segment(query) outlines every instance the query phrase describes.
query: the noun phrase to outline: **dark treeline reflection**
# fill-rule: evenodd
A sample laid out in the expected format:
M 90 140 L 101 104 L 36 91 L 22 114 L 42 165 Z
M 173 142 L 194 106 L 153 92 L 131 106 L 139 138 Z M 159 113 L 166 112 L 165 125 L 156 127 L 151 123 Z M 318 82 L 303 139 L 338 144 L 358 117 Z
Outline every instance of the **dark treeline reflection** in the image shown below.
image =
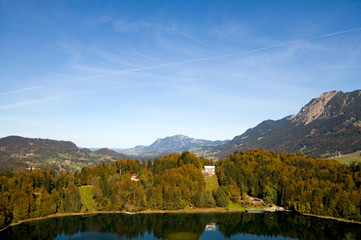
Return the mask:
M 233 239 L 238 234 L 249 234 L 261 236 L 281 236 L 298 239 L 315 239 L 319 240 L 326 239 L 361 239 L 361 225 L 341 222 L 296 214 L 288 213 L 251 214 L 243 213 L 214 213 L 210 214 L 137 214 L 133 215 L 123 214 L 104 214 L 53 218 L 25 223 L 8 228 L 0 233 L 0 239 L 52 239 L 59 235 L 72 236 L 84 232 L 92 232 L 117 234 L 121 238 L 135 238 L 148 233 L 159 239 L 183 239 L 199 239 L 205 228 L 208 223 L 216 223 L 219 231 L 227 238 Z

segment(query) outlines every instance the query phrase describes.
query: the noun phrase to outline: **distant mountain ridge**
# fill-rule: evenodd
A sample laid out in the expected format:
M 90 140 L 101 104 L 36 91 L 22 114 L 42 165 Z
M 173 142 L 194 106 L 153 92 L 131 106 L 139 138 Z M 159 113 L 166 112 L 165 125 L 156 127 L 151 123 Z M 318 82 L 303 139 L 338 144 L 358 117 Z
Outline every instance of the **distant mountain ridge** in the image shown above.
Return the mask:
M 217 158 L 225 157 L 236 151 L 259 148 L 286 153 L 299 153 L 317 157 L 328 157 L 333 156 L 338 152 L 349 153 L 361 150 L 361 89 L 352 92 L 344 93 L 340 91 L 325 92 L 318 97 L 313 99 L 300 110 L 298 114 L 285 117 L 279 120 L 268 120 L 264 121 L 240 135 L 236 136 L 231 140 L 217 141 L 190 138 L 181 134 L 158 139 L 149 146 L 137 146 L 133 148 L 120 151 L 115 151 L 107 149 L 99 149 L 94 151 L 84 148 L 80 149 L 74 143 L 67 141 L 60 141 L 45 139 L 36 139 L 13 136 L 0 138 L 0 164 L 5 162 L 10 166 L 27 166 L 26 162 L 47 161 L 51 159 L 59 160 L 72 159 L 82 162 L 90 161 L 94 162 L 121 158 L 128 159 L 130 155 L 139 159 L 146 158 L 152 158 L 162 155 L 175 152 L 192 151 L 199 156 Z
M 68 171 L 79 170 L 83 167 L 92 165 L 101 162 L 122 159 L 129 159 L 130 157 L 124 154 L 120 153 L 104 148 L 93 152 L 86 148 L 79 148 L 73 143 L 69 141 L 63 141 L 35 138 L 28 138 L 17 136 L 7 136 L 9 137 L 0 138 L 0 171 L 10 171 L 36 167 L 34 168 L 52 169 L 62 171 Z
M 169 153 L 186 151 L 195 148 L 203 147 L 208 146 L 215 146 L 223 144 L 230 140 L 226 140 L 222 141 L 220 140 L 212 141 L 208 140 L 191 138 L 181 134 L 172 136 L 158 139 L 153 143 L 149 146 L 138 146 L 134 148 L 121 151 L 123 153 L 135 156 L 156 156 L 163 153 Z
M 156 141 L 147 148 L 147 150 L 156 152 L 175 151 L 188 150 L 186 149 L 196 148 L 202 146 L 214 146 L 222 144 L 228 141 L 219 141 L 221 140 L 214 141 L 199 139 L 190 138 L 190 137 L 181 134 L 173 136 L 162 138 L 157 139 Z
M 61 152 L 71 152 L 78 151 L 78 147 L 73 143 L 69 141 L 62 141 L 46 139 L 34 138 L 28 138 L 17 136 L 7 136 L 9 137 L 0 138 L 0 151 L 7 153 L 12 153 L 15 151 L 19 151 L 23 153 L 32 150 L 40 148 L 51 148 Z
M 227 143 L 213 148 L 212 151 L 218 158 L 224 157 L 236 151 L 243 151 L 249 149 L 261 148 L 276 151 L 290 153 L 300 153 L 318 157 L 327 157 L 332 156 L 339 151 L 346 153 L 354 152 L 361 149 L 361 90 L 357 90 L 352 92 L 346 93 L 335 91 L 327 92 L 312 100 L 302 108 L 298 114 L 275 121 L 269 120 L 265 121 L 253 128 L 247 130 L 244 134 L 237 136 Z
M 249 142 L 260 139 L 261 138 L 265 135 L 268 134 L 273 130 L 283 125 L 291 120 L 294 116 L 292 115 L 279 120 L 266 120 L 256 126 L 256 127 L 248 129 L 246 132 L 240 135 L 235 137 L 230 141 L 221 146 L 224 148 L 226 148 L 234 146 L 241 146 Z

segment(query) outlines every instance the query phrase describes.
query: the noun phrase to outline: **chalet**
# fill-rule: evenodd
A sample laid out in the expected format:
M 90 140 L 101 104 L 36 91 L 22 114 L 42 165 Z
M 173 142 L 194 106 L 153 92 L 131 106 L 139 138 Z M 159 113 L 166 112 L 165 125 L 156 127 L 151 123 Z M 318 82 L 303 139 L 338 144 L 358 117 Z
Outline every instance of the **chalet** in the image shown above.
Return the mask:
M 251 197 L 252 203 L 256 205 L 263 205 L 264 203 L 264 201 L 262 199 L 256 198 Z
M 138 181 L 139 179 L 139 175 L 137 174 L 132 174 L 131 176 L 131 180 L 134 181 Z
M 210 175 L 214 175 L 215 173 L 215 166 L 204 166 L 204 169 L 202 171 L 203 174 Z

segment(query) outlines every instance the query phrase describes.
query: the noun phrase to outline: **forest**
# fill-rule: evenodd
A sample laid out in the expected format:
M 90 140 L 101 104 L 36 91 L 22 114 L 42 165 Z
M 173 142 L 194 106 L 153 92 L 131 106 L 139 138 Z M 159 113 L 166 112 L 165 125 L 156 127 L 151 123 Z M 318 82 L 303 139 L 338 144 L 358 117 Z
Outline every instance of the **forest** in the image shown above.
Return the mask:
M 335 160 L 315 158 L 297 154 L 286 154 L 266 151 L 258 149 L 235 153 L 217 163 L 217 173 L 220 186 L 231 196 L 240 196 L 245 193 L 249 195 L 262 198 L 268 202 L 282 206 L 290 210 L 294 210 L 303 213 L 309 213 L 319 215 L 324 215 L 361 221 L 361 164 L 344 165 Z
M 243 152 L 237 152 L 215 163 L 205 158 L 198 158 L 195 154 L 188 152 L 157 158 L 153 161 L 119 160 L 85 168 L 74 173 L 59 173 L 52 170 L 21 171 L 0 173 L 0 227 L 4 227 L 12 223 L 31 218 L 43 217 L 51 214 L 99 211 L 128 211 L 157 210 L 172 210 L 190 208 L 227 207 L 230 201 L 241 201 L 250 196 L 262 198 L 269 204 L 276 204 L 295 211 L 320 215 L 325 215 L 361 221 L 361 164 L 346 166 L 334 160 L 318 159 L 296 154 L 284 154 L 257 149 Z M 219 187 L 211 192 L 206 190 L 204 177 L 202 173 L 203 166 L 215 164 Z M 82 202 L 80 190 L 83 186 L 91 186 L 91 200 L 96 209 L 88 209 Z M 132 174 L 136 174 L 140 177 L 135 181 L 131 180 Z

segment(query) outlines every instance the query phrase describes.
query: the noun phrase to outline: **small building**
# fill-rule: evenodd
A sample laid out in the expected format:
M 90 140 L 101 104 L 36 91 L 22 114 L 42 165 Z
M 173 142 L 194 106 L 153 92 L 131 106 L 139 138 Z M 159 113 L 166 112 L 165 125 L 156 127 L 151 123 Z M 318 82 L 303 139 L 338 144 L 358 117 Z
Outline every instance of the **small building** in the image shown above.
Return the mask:
M 202 171 L 203 174 L 210 175 L 214 175 L 215 173 L 215 166 L 204 166 L 204 169 Z
M 264 203 L 263 199 L 257 198 L 255 198 L 251 197 L 252 203 L 256 205 L 264 205 Z
M 134 181 L 138 181 L 139 179 L 139 175 L 137 174 L 132 174 L 131 176 L 131 180 Z

